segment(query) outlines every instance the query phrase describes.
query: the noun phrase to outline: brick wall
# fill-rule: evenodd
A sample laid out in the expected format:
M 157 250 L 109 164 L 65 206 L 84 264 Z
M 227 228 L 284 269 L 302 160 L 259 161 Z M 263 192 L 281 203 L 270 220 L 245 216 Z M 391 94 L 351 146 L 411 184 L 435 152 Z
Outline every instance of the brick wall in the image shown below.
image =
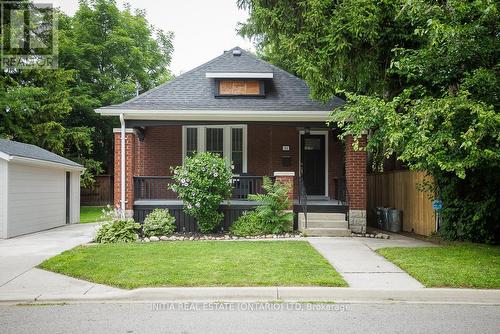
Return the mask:
M 366 195 L 367 191 L 366 187 L 367 185 L 367 177 L 366 170 L 367 156 L 365 151 L 355 151 L 352 146 L 353 140 L 352 136 L 348 136 L 346 139 L 346 178 L 349 197 L 349 209 L 357 209 L 366 210 L 367 203 L 367 199 Z M 366 146 L 366 136 L 360 139 L 360 146 L 362 147 Z
M 249 174 L 260 176 L 265 175 L 271 176 L 277 171 L 288 172 L 294 172 L 294 197 L 298 198 L 299 152 L 299 130 L 295 127 L 286 126 L 249 124 L 247 129 L 248 137 L 248 145 L 247 150 L 248 158 L 247 169 Z M 127 133 L 127 163 L 127 179 L 130 184 L 127 197 L 128 202 L 133 204 L 133 198 L 129 198 L 133 191 L 133 176 L 152 176 L 171 175 L 170 166 L 174 167 L 182 164 L 182 126 L 178 125 L 147 127 L 144 140 L 140 141 L 135 134 Z M 344 157 L 344 149 L 342 143 L 334 138 L 330 131 L 328 136 L 329 194 L 333 199 L 335 195 L 335 178 L 342 177 L 344 173 L 343 161 Z M 120 180 L 120 167 L 119 162 L 120 134 L 115 132 L 115 204 L 119 204 L 120 196 L 119 184 Z M 290 156 L 290 166 L 284 166 L 282 156 Z M 290 151 L 282 152 L 282 146 L 290 146 Z
M 126 199 L 126 210 L 132 210 L 134 198 L 133 187 L 133 179 L 135 167 L 134 158 L 135 147 L 136 141 L 136 137 L 134 133 L 126 133 L 125 153 L 126 157 L 125 165 L 126 169 L 125 177 L 127 186 L 125 195 Z M 121 135 L 118 131 L 114 137 L 115 141 L 114 145 L 115 149 L 114 156 L 115 154 L 114 165 L 114 205 L 120 207 L 121 193 L 121 139 L 120 141 Z
M 336 198 L 336 183 L 341 182 L 338 180 L 345 176 L 344 165 L 344 153 L 345 149 L 343 143 L 337 138 L 335 133 L 329 132 L 328 147 L 328 156 L 329 162 L 328 167 L 328 174 L 329 180 L 328 184 L 329 190 L 329 196 L 332 198 Z
M 178 125 L 150 127 L 146 128 L 145 137 L 143 141 L 136 140 L 135 163 L 135 167 L 134 174 L 140 176 L 160 176 L 171 175 L 170 167 L 174 167 L 182 164 L 182 126 Z
M 271 176 L 277 171 L 288 172 L 295 172 L 293 189 L 295 198 L 298 198 L 298 186 L 299 146 L 298 130 L 294 127 L 262 125 L 248 125 L 248 160 L 247 169 L 249 174 L 260 176 L 264 175 Z M 282 156 L 290 156 L 290 166 L 284 166 Z M 289 146 L 291 150 L 283 152 L 282 146 Z

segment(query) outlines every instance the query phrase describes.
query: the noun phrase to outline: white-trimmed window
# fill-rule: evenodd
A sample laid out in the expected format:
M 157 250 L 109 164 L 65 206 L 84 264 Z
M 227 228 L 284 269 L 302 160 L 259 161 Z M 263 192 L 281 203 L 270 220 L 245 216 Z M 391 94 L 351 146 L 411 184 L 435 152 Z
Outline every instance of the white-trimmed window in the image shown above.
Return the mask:
M 246 125 L 207 125 L 205 126 L 183 126 L 182 130 L 183 160 L 187 157 L 191 156 L 196 152 L 211 152 L 216 153 L 224 157 L 228 164 L 231 164 L 233 168 L 233 174 L 247 173 L 247 129 Z

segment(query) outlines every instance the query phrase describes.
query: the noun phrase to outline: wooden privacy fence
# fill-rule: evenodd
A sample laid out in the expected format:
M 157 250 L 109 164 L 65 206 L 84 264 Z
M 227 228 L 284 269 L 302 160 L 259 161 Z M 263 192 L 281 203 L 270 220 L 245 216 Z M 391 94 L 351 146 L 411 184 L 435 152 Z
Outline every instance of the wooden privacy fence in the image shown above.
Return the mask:
M 114 196 L 113 181 L 113 176 L 109 175 L 100 175 L 96 177 L 94 187 L 90 188 L 82 188 L 80 196 L 81 198 L 81 206 L 98 206 L 110 204 L 113 205 Z
M 368 206 L 371 223 L 375 219 L 374 214 L 375 207 L 389 207 L 396 208 L 403 211 L 402 217 L 403 225 L 403 231 L 416 233 L 422 235 L 428 236 L 435 231 L 435 220 L 434 211 L 432 207 L 432 201 L 429 197 L 429 193 L 425 193 L 417 190 L 417 185 L 422 183 L 428 177 L 424 172 L 402 171 L 392 171 L 379 174 L 372 174 L 368 175 L 367 191 L 368 191 Z

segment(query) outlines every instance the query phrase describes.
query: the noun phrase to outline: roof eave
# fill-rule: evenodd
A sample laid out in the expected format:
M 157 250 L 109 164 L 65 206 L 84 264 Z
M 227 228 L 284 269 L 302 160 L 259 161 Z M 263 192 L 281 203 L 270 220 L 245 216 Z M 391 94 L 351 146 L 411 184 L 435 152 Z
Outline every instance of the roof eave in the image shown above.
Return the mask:
M 7 161 L 17 162 L 26 164 L 39 166 L 46 167 L 54 167 L 72 170 L 83 171 L 86 169 L 83 166 L 79 165 L 74 165 L 57 162 L 39 159 L 30 158 L 19 156 L 13 155 L 9 155 Z
M 144 110 L 122 109 L 100 108 L 95 111 L 104 116 L 118 116 L 123 113 L 125 119 L 134 120 L 175 120 L 179 121 L 186 120 L 194 120 L 198 121 L 202 120 L 219 121 L 274 121 L 293 122 L 300 121 L 309 122 L 328 121 L 331 111 L 324 110 L 300 111 L 239 110 Z
M 274 76 L 273 72 L 206 72 L 205 74 L 206 78 L 227 79 L 231 78 L 250 79 L 272 79 Z

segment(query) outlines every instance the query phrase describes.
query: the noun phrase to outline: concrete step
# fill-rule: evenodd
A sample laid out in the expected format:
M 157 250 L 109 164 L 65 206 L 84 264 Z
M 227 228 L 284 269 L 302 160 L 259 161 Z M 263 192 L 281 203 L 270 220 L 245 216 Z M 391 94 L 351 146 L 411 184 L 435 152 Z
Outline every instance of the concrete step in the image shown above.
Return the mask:
M 332 220 L 346 220 L 346 215 L 343 213 L 321 213 L 309 212 L 311 213 L 307 213 L 307 217 L 308 221 L 317 220 L 327 220 L 325 221 Z M 304 213 L 299 213 L 299 215 L 304 215 Z
M 309 228 L 301 230 L 305 236 L 314 237 L 347 237 L 351 236 L 351 231 L 350 229 L 342 228 Z
M 328 220 L 330 221 L 322 220 L 310 220 L 308 216 L 307 227 L 310 228 L 343 228 L 347 229 L 348 227 L 348 222 L 344 220 Z

